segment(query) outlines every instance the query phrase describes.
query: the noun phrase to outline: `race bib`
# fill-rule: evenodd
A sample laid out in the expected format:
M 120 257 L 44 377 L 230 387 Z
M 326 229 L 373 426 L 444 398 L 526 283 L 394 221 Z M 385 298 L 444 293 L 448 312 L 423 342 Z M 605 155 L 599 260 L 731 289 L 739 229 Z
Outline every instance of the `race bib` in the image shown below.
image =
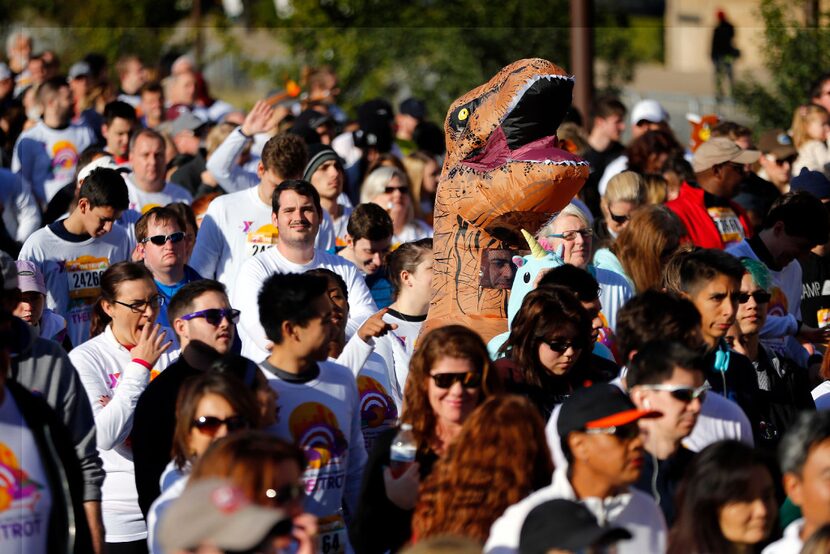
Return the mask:
M 246 256 L 251 257 L 255 256 L 271 248 L 277 243 L 278 231 L 271 223 L 258 228 L 254 231 L 249 231 L 246 236 Z
M 827 327 L 830 323 L 830 309 L 826 308 L 822 308 L 817 311 L 817 322 L 818 328 L 822 328 Z
M 109 260 L 105 258 L 98 258 L 91 256 L 82 256 L 76 259 L 66 262 L 65 267 L 68 283 L 69 297 L 71 302 L 81 302 L 87 304 L 93 304 L 101 294 L 100 287 L 101 274 L 109 267 Z
M 707 211 L 714 223 L 725 245 L 742 241 L 745 237 L 743 227 L 736 213 L 729 207 L 716 206 L 708 208 Z
M 322 554 L 344 554 L 346 551 L 346 545 L 348 541 L 345 522 L 341 514 L 335 514 L 335 515 L 318 519 L 318 525 L 319 535 L 318 552 Z

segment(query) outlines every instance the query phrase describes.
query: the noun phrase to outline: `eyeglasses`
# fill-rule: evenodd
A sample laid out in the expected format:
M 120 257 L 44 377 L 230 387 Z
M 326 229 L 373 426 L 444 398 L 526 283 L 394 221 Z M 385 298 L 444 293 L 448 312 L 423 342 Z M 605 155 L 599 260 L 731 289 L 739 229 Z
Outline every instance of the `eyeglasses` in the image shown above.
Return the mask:
M 609 208 L 609 215 L 614 222 L 620 225 L 624 224 L 625 223 L 630 220 L 630 216 L 629 214 L 623 215 L 616 215 L 612 213 Z
M 157 295 L 148 300 L 142 301 L 137 301 L 131 304 L 115 300 L 113 302 L 129 309 L 134 313 L 143 313 L 148 307 L 157 308 L 164 304 L 164 297 Z
M 247 420 L 241 416 L 233 416 L 223 419 L 213 416 L 203 416 L 196 419 L 192 423 L 192 427 L 195 427 L 201 433 L 212 437 L 216 435 L 221 427 L 225 426 L 229 433 L 231 432 L 247 428 L 249 425 Z
M 477 388 L 480 386 L 482 377 L 480 373 L 474 372 L 466 372 L 462 373 L 442 373 L 430 375 L 439 389 L 450 389 L 456 382 L 461 383 L 462 387 L 467 388 Z
M 181 319 L 188 321 L 197 318 L 203 318 L 210 324 L 217 327 L 221 322 L 223 318 L 234 324 L 238 323 L 240 312 L 239 310 L 227 308 L 228 309 L 208 309 L 181 316 Z
M 744 304 L 749 301 L 750 297 L 754 299 L 757 304 L 764 304 L 768 303 L 771 299 L 771 294 L 765 291 L 761 290 L 757 290 L 751 293 L 741 292 L 738 297 L 738 304 Z
M 550 238 L 560 238 L 569 241 L 575 240 L 577 235 L 581 235 L 585 239 L 592 237 L 593 233 L 592 229 L 585 229 L 566 231 L 562 233 L 557 233 L 546 235 Z
M 544 342 L 550 349 L 560 354 L 562 354 L 572 347 L 576 351 L 581 350 L 582 346 L 578 344 L 574 341 L 553 340 Z
M 283 504 L 294 501 L 303 499 L 305 496 L 305 492 L 304 487 L 300 484 L 295 483 L 286 485 L 278 489 L 268 488 L 265 492 L 265 496 L 274 503 L 279 504 Z
M 636 422 L 625 424 L 625 425 L 591 429 L 584 429 L 586 434 L 598 435 L 599 434 L 613 435 L 621 441 L 629 441 L 639 436 L 640 432 L 639 426 Z
M 150 241 L 153 245 L 162 246 L 168 241 L 175 243 L 181 242 L 185 237 L 185 233 L 180 231 L 179 232 L 175 232 L 169 235 L 157 235 L 146 237 L 140 241 L 143 245 Z
M 384 192 L 387 194 L 392 194 L 396 191 L 398 191 L 403 195 L 407 194 L 409 192 L 409 188 L 408 186 L 404 186 L 396 187 L 388 186 L 384 188 Z
M 767 154 L 767 159 L 775 163 L 779 167 L 783 166 L 787 164 L 791 165 L 795 163 L 797 156 L 792 156 L 782 159 L 776 159 L 772 154 Z
M 655 384 L 639 385 L 643 389 L 669 392 L 673 398 L 685 403 L 689 403 L 698 398 L 702 403 L 705 399 L 706 393 L 711 387 L 708 383 L 696 388 L 676 385 L 662 384 Z

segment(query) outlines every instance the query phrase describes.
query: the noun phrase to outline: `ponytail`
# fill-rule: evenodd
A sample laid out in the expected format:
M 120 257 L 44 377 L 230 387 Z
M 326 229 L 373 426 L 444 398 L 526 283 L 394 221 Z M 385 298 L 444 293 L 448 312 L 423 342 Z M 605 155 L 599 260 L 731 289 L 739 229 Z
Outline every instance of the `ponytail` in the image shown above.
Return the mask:
M 97 336 L 102 333 L 112 320 L 103 308 L 104 297 L 99 297 L 94 305 L 91 317 L 90 330 L 90 338 Z

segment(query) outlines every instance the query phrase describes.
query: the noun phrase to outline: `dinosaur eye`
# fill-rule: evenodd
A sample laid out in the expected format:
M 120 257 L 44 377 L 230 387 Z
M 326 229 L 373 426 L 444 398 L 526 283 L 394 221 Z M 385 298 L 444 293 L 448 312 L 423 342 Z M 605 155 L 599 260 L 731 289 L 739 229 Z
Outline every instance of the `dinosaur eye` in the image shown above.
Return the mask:
M 525 272 L 523 275 L 523 280 L 526 284 L 530 282 L 530 274 L 529 272 Z
M 459 121 L 465 121 L 469 116 L 470 111 L 466 108 L 462 108 L 458 113 L 457 117 Z

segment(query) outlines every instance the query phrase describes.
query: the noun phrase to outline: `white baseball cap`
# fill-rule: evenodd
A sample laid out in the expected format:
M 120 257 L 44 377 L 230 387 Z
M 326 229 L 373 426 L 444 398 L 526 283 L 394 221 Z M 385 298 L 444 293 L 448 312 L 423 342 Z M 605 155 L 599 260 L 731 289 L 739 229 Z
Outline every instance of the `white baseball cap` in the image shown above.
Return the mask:
M 670 118 L 668 113 L 658 101 L 649 99 L 645 99 L 640 101 L 632 108 L 630 121 L 633 126 L 639 122 L 644 120 L 654 123 L 668 122 Z

